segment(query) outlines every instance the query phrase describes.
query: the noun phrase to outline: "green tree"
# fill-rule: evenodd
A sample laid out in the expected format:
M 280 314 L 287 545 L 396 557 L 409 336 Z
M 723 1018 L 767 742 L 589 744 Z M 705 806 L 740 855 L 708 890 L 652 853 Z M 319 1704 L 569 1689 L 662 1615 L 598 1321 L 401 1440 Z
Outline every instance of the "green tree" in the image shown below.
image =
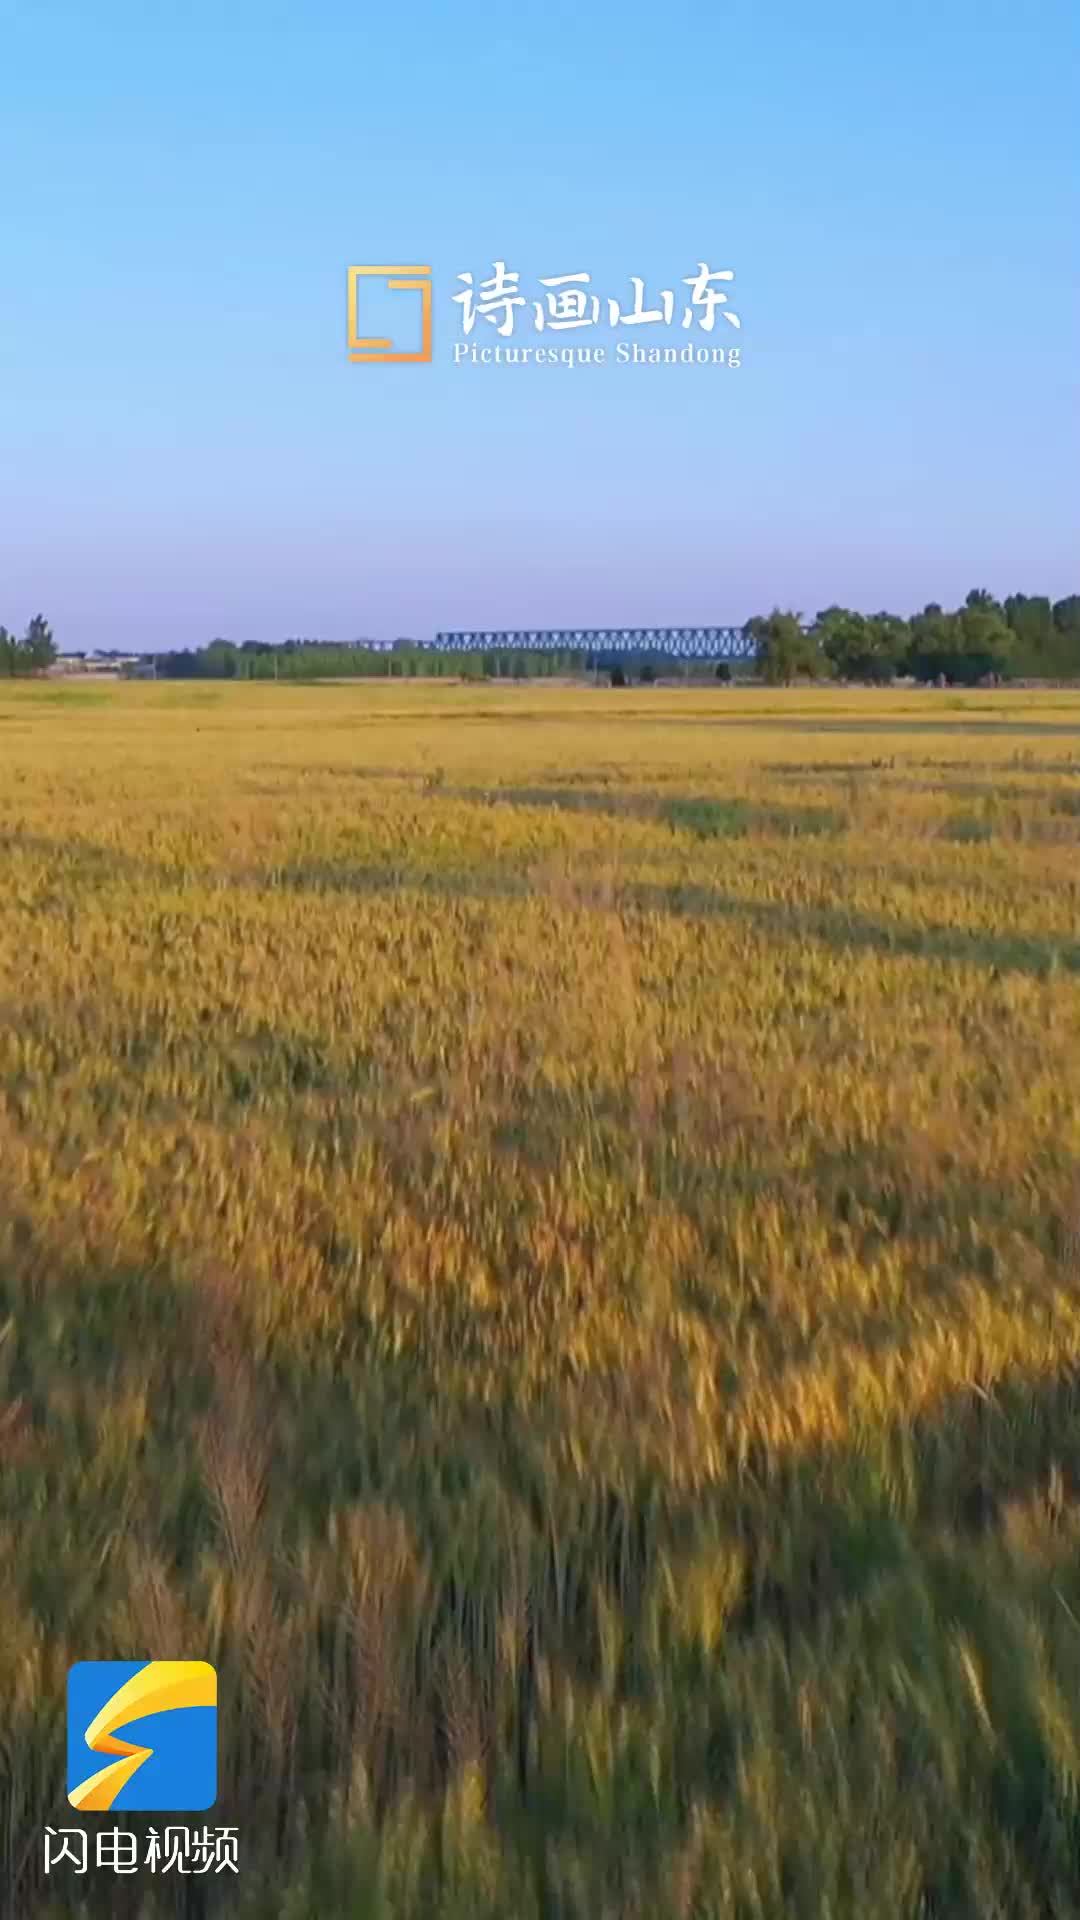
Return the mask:
M 25 671 L 34 672 L 44 671 L 56 661 L 57 652 L 51 628 L 43 615 L 37 614 L 31 620 L 21 643 Z
M 1055 635 L 1053 654 L 1056 665 L 1056 671 L 1069 676 L 1080 674 L 1080 595 L 1073 594 L 1056 602 L 1051 610 Z
M 234 644 L 222 638 L 216 638 L 205 651 L 203 672 L 207 677 L 218 678 L 236 678 L 238 669 L 238 651 Z
M 969 609 L 987 611 L 996 609 L 1000 613 L 1004 612 L 1001 605 L 987 589 L 983 588 L 971 589 L 965 598 L 965 607 Z
M 954 650 L 957 645 L 954 616 L 945 613 L 939 604 L 931 602 L 922 611 L 911 619 L 910 624 L 913 651 L 921 652 Z
M 948 614 L 933 602 L 911 621 L 911 642 L 907 662 L 910 671 L 920 680 L 941 679 L 971 686 L 990 675 L 998 676 L 1008 669 L 1016 641 L 1000 604 L 981 588 L 968 594 L 963 608 Z
M 1056 636 L 1051 603 L 1047 596 L 1028 596 L 1021 593 L 1007 597 L 1004 606 L 1005 619 L 1015 638 L 1017 655 L 1025 670 L 1036 673 L 1054 660 Z
M 886 682 L 894 677 L 903 659 L 910 641 L 910 631 L 906 621 L 885 611 L 869 616 L 833 605 L 817 615 L 814 630 L 816 640 L 835 673 L 842 678 Z
M 816 678 L 821 675 L 825 663 L 815 633 L 805 631 L 797 614 L 774 609 L 767 618 L 757 617 L 747 623 L 747 629 L 757 641 L 757 668 L 763 679 L 770 685 L 789 685 L 800 675 Z
M 1055 628 L 1062 633 L 1080 634 L 1080 594 L 1073 594 L 1054 603 L 1052 610 L 1052 617 Z
M 825 657 L 840 677 L 851 677 L 854 663 L 866 652 L 866 619 L 861 613 L 836 605 L 831 606 L 817 613 L 814 625 L 816 639 Z
M 957 619 L 961 650 L 968 655 L 986 656 L 991 662 L 990 671 L 1000 671 L 1012 654 L 1014 646 L 1014 636 L 1007 623 L 1003 607 L 980 589 L 968 595 L 964 608 L 959 611 Z

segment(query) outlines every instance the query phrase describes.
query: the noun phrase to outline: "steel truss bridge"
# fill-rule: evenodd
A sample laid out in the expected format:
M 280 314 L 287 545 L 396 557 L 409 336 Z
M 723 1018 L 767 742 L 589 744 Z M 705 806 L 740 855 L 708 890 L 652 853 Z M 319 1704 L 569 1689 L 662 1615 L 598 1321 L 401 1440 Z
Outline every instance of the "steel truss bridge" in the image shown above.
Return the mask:
M 584 653 L 593 659 L 617 656 L 665 656 L 683 659 L 754 660 L 758 642 L 742 628 L 730 626 L 688 626 L 668 628 L 648 628 L 472 631 L 440 632 L 427 645 L 440 652 L 552 651 Z

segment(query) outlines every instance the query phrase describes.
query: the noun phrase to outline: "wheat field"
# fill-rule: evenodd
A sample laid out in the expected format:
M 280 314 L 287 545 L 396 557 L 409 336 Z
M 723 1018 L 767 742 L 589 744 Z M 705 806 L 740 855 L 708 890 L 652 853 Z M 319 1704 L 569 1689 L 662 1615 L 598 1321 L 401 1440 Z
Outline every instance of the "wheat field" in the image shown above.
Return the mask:
M 38 685 L 0 690 L 0 1853 L 5 1916 L 232 1914 L 255 1920 L 781 1920 L 1039 1920 L 1080 1910 L 1080 732 L 1080 693 L 406 686 Z M 240 1828 L 237 1881 L 43 1878 L 41 1831 L 64 1818 L 64 1684 L 75 1659 L 210 1658 L 219 1668 L 221 1793 L 213 1818 Z

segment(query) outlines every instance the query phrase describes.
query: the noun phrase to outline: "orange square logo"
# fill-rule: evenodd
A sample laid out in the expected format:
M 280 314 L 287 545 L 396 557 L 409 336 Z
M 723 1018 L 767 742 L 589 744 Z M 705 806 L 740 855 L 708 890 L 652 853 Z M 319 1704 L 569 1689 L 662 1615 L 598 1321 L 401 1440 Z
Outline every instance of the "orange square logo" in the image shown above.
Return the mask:
M 350 360 L 360 362 L 429 362 L 432 357 L 432 293 L 431 268 L 426 266 L 351 266 L 348 270 L 348 348 Z M 362 282 L 366 279 L 383 279 L 392 291 L 420 292 L 421 298 L 421 346 L 418 352 L 396 352 L 389 337 L 362 336 L 359 331 Z

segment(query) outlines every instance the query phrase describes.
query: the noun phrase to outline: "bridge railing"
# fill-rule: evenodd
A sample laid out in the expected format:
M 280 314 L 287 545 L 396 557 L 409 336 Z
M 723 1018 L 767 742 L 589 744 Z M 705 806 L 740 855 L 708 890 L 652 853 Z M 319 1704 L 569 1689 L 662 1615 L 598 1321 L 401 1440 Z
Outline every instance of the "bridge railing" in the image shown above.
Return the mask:
M 666 628 L 441 631 L 427 644 L 443 652 L 549 651 L 581 652 L 590 655 L 667 655 L 679 658 L 722 659 L 753 659 L 757 643 L 742 628 L 730 626 L 687 626 Z

